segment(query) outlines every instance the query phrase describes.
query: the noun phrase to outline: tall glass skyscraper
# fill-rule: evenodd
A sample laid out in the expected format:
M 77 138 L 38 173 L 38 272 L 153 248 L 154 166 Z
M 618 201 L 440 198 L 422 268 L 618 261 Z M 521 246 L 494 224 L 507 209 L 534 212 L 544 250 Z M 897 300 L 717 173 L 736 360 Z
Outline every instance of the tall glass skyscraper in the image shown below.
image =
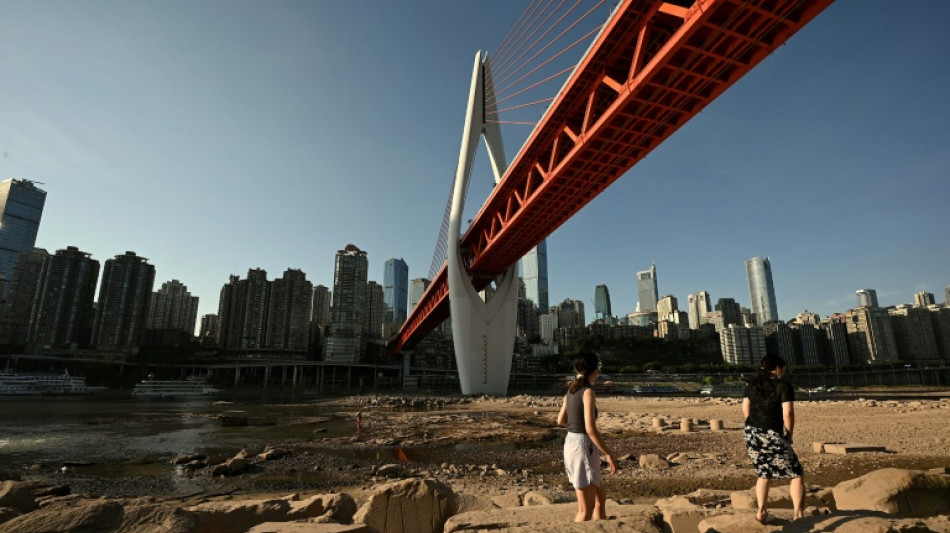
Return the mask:
M 766 257 L 754 257 L 746 261 L 746 266 L 752 309 L 757 324 L 761 325 L 767 322 L 778 320 L 777 303 L 774 289 L 770 259 Z
M 35 182 L 23 179 L 8 179 L 0 182 L 0 272 L 7 281 L 11 279 L 14 264 L 20 253 L 33 250 L 45 202 L 46 192 L 36 187 Z
M 385 262 L 384 271 L 383 297 L 385 308 L 384 322 L 401 324 L 406 320 L 407 314 L 408 292 L 408 264 L 401 258 L 390 258 Z
M 638 312 L 653 312 L 657 311 L 658 294 L 656 270 L 655 264 L 652 264 L 650 270 L 637 272 L 638 308 Z
M 546 242 L 546 238 L 522 258 L 522 278 L 525 284 L 526 298 L 531 301 L 544 313 L 549 309 L 548 276 Z
M 607 286 L 602 284 L 595 287 L 594 304 L 595 309 L 594 316 L 594 322 L 602 321 L 609 325 L 612 314 L 609 291 Z

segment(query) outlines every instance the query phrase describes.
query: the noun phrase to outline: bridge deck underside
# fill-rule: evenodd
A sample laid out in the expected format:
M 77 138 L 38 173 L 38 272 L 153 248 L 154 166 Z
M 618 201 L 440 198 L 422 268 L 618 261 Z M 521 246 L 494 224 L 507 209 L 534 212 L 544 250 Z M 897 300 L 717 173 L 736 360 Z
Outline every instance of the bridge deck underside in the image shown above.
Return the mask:
M 651 0 L 629 0 L 622 3 L 530 137 L 461 240 L 469 270 L 483 275 L 483 281 L 502 273 L 633 166 L 830 4 L 832 0 L 698 0 L 688 8 Z M 448 291 L 444 267 L 391 345 L 394 350 L 414 343 L 448 316 Z

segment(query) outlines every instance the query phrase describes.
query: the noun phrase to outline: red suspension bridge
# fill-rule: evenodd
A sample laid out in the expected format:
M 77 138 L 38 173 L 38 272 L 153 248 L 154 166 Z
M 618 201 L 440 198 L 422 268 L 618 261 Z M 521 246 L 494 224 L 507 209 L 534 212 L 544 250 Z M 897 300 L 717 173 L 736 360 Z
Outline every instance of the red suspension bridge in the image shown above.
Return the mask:
M 488 198 L 461 239 L 463 261 L 474 278 L 475 289 L 481 290 L 517 261 L 827 7 L 834 0 L 624 0 L 618 6 Z M 394 353 L 414 345 L 449 316 L 449 289 L 447 270 L 444 264 L 389 346 Z

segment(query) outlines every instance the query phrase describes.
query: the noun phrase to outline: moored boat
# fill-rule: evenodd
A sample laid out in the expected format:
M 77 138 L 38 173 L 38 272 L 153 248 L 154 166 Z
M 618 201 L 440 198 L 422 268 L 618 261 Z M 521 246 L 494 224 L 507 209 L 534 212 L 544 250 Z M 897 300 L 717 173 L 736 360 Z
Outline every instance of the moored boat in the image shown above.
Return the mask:
M 194 397 L 209 396 L 221 391 L 212 387 L 204 381 L 191 379 L 185 380 L 156 380 L 150 375 L 148 378 L 135 385 L 131 395 L 134 397 L 145 398 L 171 398 Z
M 44 374 L 0 372 L 0 395 L 6 396 L 13 395 L 37 396 L 44 395 L 83 395 L 92 394 L 97 391 L 106 389 L 103 387 L 91 387 L 86 385 L 85 378 L 72 376 L 67 371 L 62 374 Z

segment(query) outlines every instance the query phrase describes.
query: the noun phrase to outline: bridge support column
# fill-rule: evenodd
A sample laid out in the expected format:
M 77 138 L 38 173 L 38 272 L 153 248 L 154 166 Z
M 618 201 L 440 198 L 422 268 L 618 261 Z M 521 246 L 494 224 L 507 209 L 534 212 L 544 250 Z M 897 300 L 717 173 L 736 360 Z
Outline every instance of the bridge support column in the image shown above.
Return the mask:
M 482 136 L 485 140 L 496 183 L 500 182 L 507 168 L 497 114 L 486 107 L 486 102 L 495 102 L 490 82 L 491 72 L 487 57 L 478 51 L 475 61 L 449 220 L 447 267 L 452 332 L 462 394 L 479 394 L 507 395 L 516 329 L 518 281 L 516 264 L 495 280 L 497 290 L 486 303 L 473 286 L 474 276 L 467 270 L 459 242 L 465 198 L 476 148 Z

